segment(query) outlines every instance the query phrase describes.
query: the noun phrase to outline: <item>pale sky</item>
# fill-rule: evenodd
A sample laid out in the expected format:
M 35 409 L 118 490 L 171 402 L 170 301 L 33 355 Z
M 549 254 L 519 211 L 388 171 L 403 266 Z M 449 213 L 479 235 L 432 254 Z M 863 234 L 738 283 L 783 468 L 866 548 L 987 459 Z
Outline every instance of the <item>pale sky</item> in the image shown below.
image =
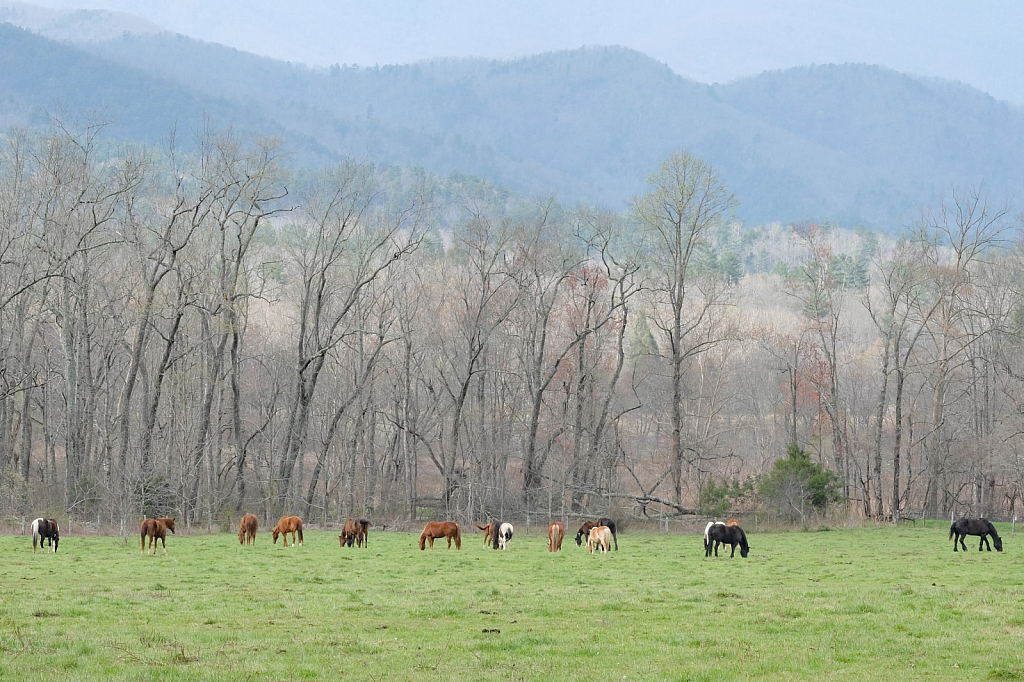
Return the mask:
M 615 44 L 633 48 L 669 65 L 678 74 L 703 82 L 725 82 L 764 71 L 810 64 L 857 62 L 877 64 L 908 73 L 963 81 L 995 96 L 1024 106 L 1024 3 L 1013 0 L 780 0 L 772 3 L 761 0 L 637 0 L 629 3 L 607 0 L 521 0 L 501 3 L 417 0 L 244 0 L 35 0 L 35 5 L 68 8 L 103 8 L 133 13 L 178 33 L 268 56 L 318 66 L 340 63 L 365 65 L 407 63 L 435 57 L 462 56 L 509 58 L 588 45 Z

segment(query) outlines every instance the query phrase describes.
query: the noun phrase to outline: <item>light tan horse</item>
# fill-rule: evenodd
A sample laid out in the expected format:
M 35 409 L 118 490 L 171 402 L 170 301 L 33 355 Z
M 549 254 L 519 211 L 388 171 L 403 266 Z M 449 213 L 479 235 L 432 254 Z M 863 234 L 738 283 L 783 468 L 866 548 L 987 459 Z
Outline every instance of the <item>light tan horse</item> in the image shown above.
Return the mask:
M 280 520 L 272 532 L 274 545 L 278 537 L 283 534 L 284 547 L 288 547 L 288 533 L 292 533 L 292 546 L 296 546 L 296 535 L 297 537 L 297 544 L 301 546 L 303 542 L 302 523 L 301 517 L 293 516 L 284 516 Z
M 142 548 L 142 553 L 146 553 L 146 542 L 148 537 L 152 552 L 155 556 L 156 550 L 156 540 L 162 541 L 163 553 L 167 555 L 166 544 L 166 531 L 169 530 L 175 534 L 175 523 L 173 518 L 162 517 L 157 519 L 145 519 L 140 526 L 140 532 Z
M 595 546 L 599 547 L 602 553 L 608 553 L 611 542 L 611 532 L 609 527 L 605 526 L 598 526 L 591 529 L 587 540 L 588 551 L 593 555 Z
M 553 522 L 549 524 L 548 534 L 549 542 L 549 552 L 556 552 L 560 551 L 562 542 L 565 534 L 565 527 L 563 523 L 559 522 Z
M 256 516 L 252 514 L 245 514 L 240 521 L 240 526 L 238 535 L 240 544 L 254 544 L 258 527 L 258 520 Z
M 435 522 L 427 523 L 421 535 L 419 542 L 419 548 L 424 551 L 427 540 L 432 550 L 435 539 L 445 537 L 448 541 L 448 546 L 449 550 L 454 539 L 457 550 L 461 549 L 461 530 L 457 523 L 453 522 Z

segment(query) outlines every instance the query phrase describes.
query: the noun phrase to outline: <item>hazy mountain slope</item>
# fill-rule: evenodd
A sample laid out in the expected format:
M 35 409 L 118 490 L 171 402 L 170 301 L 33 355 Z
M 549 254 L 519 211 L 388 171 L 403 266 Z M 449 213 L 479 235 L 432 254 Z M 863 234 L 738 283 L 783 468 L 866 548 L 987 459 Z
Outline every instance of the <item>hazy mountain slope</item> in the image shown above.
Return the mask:
M 612 47 L 588 48 L 509 61 L 473 59 L 437 60 L 404 66 L 313 70 L 166 33 L 122 37 L 85 46 L 92 54 L 123 65 L 106 79 L 108 84 L 140 78 L 141 70 L 157 77 L 158 90 L 175 81 L 180 89 L 156 97 L 205 97 L 218 104 L 214 115 L 225 120 L 263 121 L 269 132 L 287 131 L 297 163 L 318 164 L 347 154 L 381 163 L 420 165 L 437 172 L 460 171 L 500 182 L 528 195 L 553 192 L 567 203 L 583 200 L 617 208 L 646 187 L 644 179 L 673 149 L 688 148 L 718 168 L 741 204 L 738 215 L 749 222 L 833 219 L 894 230 L 952 185 L 982 184 L 995 196 L 1024 195 L 1024 174 L 1014 161 L 1022 156 L 1023 112 L 959 84 L 915 78 L 884 69 L 861 65 L 822 66 L 767 73 L 723 86 L 698 85 L 634 50 Z M 53 53 L 45 60 L 57 69 L 61 60 L 80 60 L 65 47 L 43 41 Z M 89 98 L 76 84 L 70 84 L 66 99 Z M 155 110 L 165 117 L 178 104 L 158 104 Z M 201 102 L 185 99 L 181 109 L 193 111 Z M 23 87 L 24 106 L 39 104 Z

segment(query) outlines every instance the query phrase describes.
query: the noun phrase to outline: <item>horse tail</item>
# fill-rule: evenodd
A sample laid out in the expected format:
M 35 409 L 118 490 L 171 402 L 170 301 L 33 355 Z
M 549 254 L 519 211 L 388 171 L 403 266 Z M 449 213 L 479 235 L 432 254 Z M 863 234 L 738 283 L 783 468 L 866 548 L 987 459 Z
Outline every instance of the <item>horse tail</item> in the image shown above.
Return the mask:
M 299 543 L 302 544 L 303 542 L 303 534 L 302 523 L 301 518 L 297 524 L 297 528 L 296 528 L 298 535 Z
M 33 552 L 35 553 L 37 545 L 37 541 L 39 538 L 39 524 L 42 519 L 34 519 L 31 525 L 33 546 Z
M 953 523 L 950 528 L 950 530 L 949 535 L 947 539 L 952 539 L 954 535 L 955 531 L 955 527 L 956 525 L 957 524 Z
M 460 526 L 456 523 L 456 528 L 454 536 L 455 541 L 457 550 L 461 550 L 461 530 Z

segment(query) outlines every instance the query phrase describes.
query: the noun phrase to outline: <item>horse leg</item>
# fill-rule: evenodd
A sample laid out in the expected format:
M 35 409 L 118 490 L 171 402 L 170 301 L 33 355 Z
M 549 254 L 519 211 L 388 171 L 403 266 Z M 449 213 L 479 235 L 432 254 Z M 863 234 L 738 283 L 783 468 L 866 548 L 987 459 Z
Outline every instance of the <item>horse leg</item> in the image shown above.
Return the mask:
M 732 544 L 731 546 L 732 552 L 731 550 L 730 558 L 734 558 L 735 548 L 736 550 L 736 544 Z
M 162 538 L 161 537 L 163 552 L 166 556 L 167 553 L 166 546 L 166 537 Z
M 987 551 L 991 551 L 991 547 L 989 544 L 988 539 L 986 535 L 982 535 L 981 540 L 979 544 L 979 551 L 982 551 L 982 543 L 987 549 Z

